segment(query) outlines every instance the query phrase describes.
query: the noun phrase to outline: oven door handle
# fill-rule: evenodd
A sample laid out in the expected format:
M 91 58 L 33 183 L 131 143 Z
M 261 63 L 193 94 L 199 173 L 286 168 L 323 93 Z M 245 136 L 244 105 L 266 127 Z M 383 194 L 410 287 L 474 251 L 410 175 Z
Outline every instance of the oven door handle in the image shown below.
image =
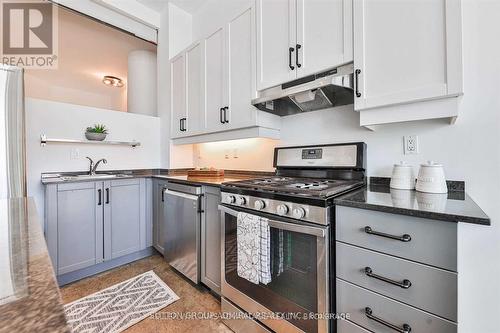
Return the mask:
M 269 226 L 275 228 L 284 230 L 294 232 L 311 235 L 322 238 L 326 238 L 326 229 L 310 226 L 293 223 L 284 222 L 268 219 Z M 222 205 L 218 205 L 218 209 L 223 212 L 231 215 L 237 217 L 238 211 Z

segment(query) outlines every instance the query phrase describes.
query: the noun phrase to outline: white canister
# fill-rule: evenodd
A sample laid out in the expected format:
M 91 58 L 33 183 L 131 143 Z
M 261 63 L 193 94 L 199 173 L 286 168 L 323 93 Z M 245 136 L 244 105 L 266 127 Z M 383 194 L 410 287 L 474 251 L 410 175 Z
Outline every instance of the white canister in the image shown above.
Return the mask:
M 446 193 L 448 192 L 444 170 L 443 166 L 442 164 L 434 163 L 433 161 L 429 161 L 425 164 L 421 164 L 418 175 L 417 179 L 416 188 L 417 191 L 429 193 Z
M 414 170 L 412 166 L 402 161 L 398 164 L 394 164 L 390 183 L 390 187 L 396 189 L 411 190 L 415 189 L 415 177 Z

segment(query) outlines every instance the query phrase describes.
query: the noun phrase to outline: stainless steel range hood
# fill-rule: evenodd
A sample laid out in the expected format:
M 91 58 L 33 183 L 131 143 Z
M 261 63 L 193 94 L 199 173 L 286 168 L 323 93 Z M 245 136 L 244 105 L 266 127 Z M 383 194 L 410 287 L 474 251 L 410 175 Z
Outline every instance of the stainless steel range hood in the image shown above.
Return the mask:
M 258 97 L 252 100 L 252 104 L 260 110 L 272 113 L 281 116 L 285 116 L 298 113 L 328 108 L 342 105 L 353 104 L 354 100 L 353 87 L 353 64 L 351 63 L 346 65 L 331 69 L 327 71 L 302 78 L 277 86 L 263 90 L 258 92 Z

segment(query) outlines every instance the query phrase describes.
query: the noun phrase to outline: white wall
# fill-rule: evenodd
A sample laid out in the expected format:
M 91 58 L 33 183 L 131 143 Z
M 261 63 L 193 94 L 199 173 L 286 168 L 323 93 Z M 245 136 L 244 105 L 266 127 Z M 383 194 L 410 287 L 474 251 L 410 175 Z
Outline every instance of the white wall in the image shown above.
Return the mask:
M 44 217 L 44 198 L 43 187 L 40 181 L 41 173 L 46 172 L 69 171 L 83 171 L 88 170 L 88 161 L 84 156 L 88 156 L 95 160 L 105 157 L 109 163 L 99 165 L 99 170 L 154 168 L 160 167 L 160 127 L 159 118 L 113 111 L 51 101 L 26 98 L 27 162 L 28 196 L 34 196 L 39 215 Z M 141 146 L 134 148 L 126 146 L 112 146 L 65 144 L 49 144 L 44 147 L 40 147 L 40 135 L 45 134 L 50 138 L 83 139 L 85 128 L 96 123 L 106 124 L 110 132 L 106 140 L 130 141 L 135 140 L 141 142 Z M 70 158 L 73 149 L 78 149 L 80 157 L 74 159 Z
M 169 10 L 170 6 L 165 6 L 160 15 L 160 28 L 158 32 L 157 59 L 157 68 L 158 72 L 157 79 L 157 106 L 158 110 L 157 114 L 160 119 L 160 140 L 159 144 L 160 148 L 160 166 L 163 168 L 168 168 L 170 161 L 170 124 L 171 120 L 170 111 L 170 74 L 169 51 L 171 47 L 170 45 L 169 28 Z
M 251 138 L 247 139 L 242 139 L 226 141 L 205 143 L 197 144 L 193 146 L 193 153 L 194 155 L 192 163 L 194 167 L 214 167 L 219 169 L 240 170 L 269 171 L 274 171 L 273 163 L 274 153 L 274 148 L 279 145 L 279 141 L 270 139 L 260 138 Z
M 169 54 L 170 58 L 171 58 L 190 45 L 192 41 L 192 15 L 183 10 L 176 6 L 171 3 L 170 2 L 168 7 L 169 15 L 169 39 L 170 47 Z
M 206 0 L 203 6 L 193 14 L 193 19 L 192 26 L 193 24 L 192 33 L 193 41 L 207 36 L 214 32 L 218 28 L 219 28 L 222 22 L 226 22 L 240 14 L 242 9 L 243 9 L 255 2 L 252 0 Z
M 500 311 L 500 287 L 497 282 L 500 271 L 500 213 L 498 189 L 500 185 L 500 111 L 500 95 L 498 89 L 500 82 L 500 45 L 494 42 L 500 29 L 500 2 L 487 0 L 463 0 L 463 35 L 465 95 L 458 100 L 460 115 L 456 124 L 451 126 L 440 120 L 386 125 L 379 127 L 375 133 L 359 127 L 359 115 L 349 106 L 286 117 L 282 118 L 281 145 L 330 143 L 352 141 L 365 141 L 368 146 L 368 175 L 389 176 L 393 163 L 404 160 L 417 166 L 421 162 L 432 160 L 444 163 L 448 179 L 465 180 L 467 184 L 467 192 L 485 211 L 492 219 L 492 225 L 488 227 L 459 223 L 458 269 L 459 273 L 459 333 L 498 332 L 497 318 Z M 231 18 L 233 10 L 245 1 L 209 0 L 193 17 L 193 40 L 205 35 L 227 16 Z M 419 136 L 420 155 L 403 156 L 402 136 L 414 133 Z M 212 154 L 203 154 L 204 166 L 220 161 L 220 151 Z M 421 109 L 442 104 L 455 104 L 457 100 L 420 103 Z M 246 153 L 256 161 L 263 156 L 258 147 Z M 248 157 L 249 168 L 257 166 L 259 162 L 252 163 Z M 401 112 L 405 112 L 405 106 L 401 106 Z

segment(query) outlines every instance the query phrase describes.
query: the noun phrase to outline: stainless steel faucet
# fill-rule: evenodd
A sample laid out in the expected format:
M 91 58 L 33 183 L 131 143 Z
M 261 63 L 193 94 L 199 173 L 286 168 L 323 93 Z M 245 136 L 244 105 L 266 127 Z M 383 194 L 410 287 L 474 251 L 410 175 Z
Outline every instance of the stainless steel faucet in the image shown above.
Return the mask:
M 96 170 L 98 166 L 101 162 L 104 164 L 108 163 L 107 162 L 106 158 L 105 160 L 104 158 L 99 160 L 95 163 L 94 162 L 90 157 L 86 157 L 89 161 L 90 162 L 89 169 L 89 175 L 92 176 L 96 174 Z

